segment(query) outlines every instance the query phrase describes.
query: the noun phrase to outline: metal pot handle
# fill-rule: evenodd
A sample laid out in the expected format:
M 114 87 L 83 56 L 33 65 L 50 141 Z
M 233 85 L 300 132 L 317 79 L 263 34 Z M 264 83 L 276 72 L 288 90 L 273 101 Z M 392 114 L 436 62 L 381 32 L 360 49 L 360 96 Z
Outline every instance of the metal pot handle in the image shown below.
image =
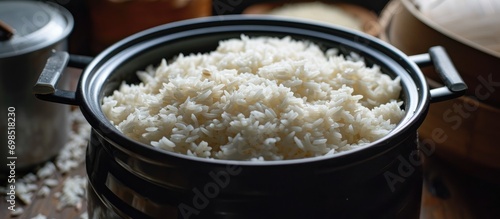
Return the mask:
M 5 41 L 11 39 L 13 37 L 15 30 L 7 24 L 4 22 L 0 20 L 0 41 Z
M 444 48 L 440 46 L 430 47 L 428 54 L 421 54 L 408 57 L 420 67 L 424 67 L 433 64 L 435 67 L 436 71 L 444 82 L 445 86 L 436 88 L 430 90 L 431 102 L 438 102 L 453 99 L 464 95 L 467 90 L 467 86 L 455 68 L 452 62 L 446 52 Z
M 48 59 L 46 64 L 40 75 L 38 80 L 33 88 L 33 92 L 37 98 L 47 101 L 71 105 L 78 105 L 78 101 L 76 99 L 76 91 L 68 91 L 59 89 L 58 90 L 56 86 L 64 70 L 67 66 L 79 68 L 83 68 L 91 62 L 93 58 L 91 57 L 76 55 L 70 55 L 66 52 L 62 51 L 54 51 Z

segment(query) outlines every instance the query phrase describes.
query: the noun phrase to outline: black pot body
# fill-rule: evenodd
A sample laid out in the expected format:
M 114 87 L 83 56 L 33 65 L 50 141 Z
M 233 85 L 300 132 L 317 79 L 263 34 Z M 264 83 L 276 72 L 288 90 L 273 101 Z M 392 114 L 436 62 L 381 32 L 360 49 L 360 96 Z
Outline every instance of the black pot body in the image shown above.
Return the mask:
M 271 18 L 239 17 L 225 17 L 192 20 L 159 26 L 124 39 L 102 53 L 84 70 L 76 95 L 82 111 L 93 128 L 86 159 L 87 171 L 89 179 L 89 218 L 110 218 L 114 217 L 137 218 L 418 218 L 422 183 L 417 138 L 417 130 L 426 115 L 429 104 L 429 91 L 424 78 L 418 67 L 403 54 L 384 42 L 364 34 L 332 26 Z M 186 54 L 212 51 L 221 39 L 238 38 L 242 33 L 251 36 L 286 36 L 315 42 L 325 49 L 336 48 L 343 54 L 355 52 L 364 57 L 366 64 L 380 66 L 382 70 L 393 77 L 400 76 L 403 89 L 401 96 L 406 114 L 398 126 L 387 136 L 367 146 L 331 156 L 283 161 L 260 162 L 211 160 L 191 157 L 158 150 L 131 140 L 124 136 L 110 124 L 100 109 L 101 99 L 117 88 L 123 80 L 130 82 L 138 81 L 134 73 L 149 65 L 159 63 L 162 58 L 171 58 L 180 53 Z
M 166 161 L 161 164 L 151 163 L 138 156 L 128 154 L 114 148 L 111 142 L 93 132 L 87 155 L 87 171 L 89 175 L 89 213 L 95 218 L 276 218 L 418 218 L 420 209 L 422 178 L 415 134 L 409 135 L 408 138 L 388 150 L 364 160 L 354 161 L 350 164 L 340 164 L 333 159 L 329 160 L 291 165 L 262 166 L 210 164 L 199 162 Z M 152 175 L 163 183 L 157 183 L 143 175 Z

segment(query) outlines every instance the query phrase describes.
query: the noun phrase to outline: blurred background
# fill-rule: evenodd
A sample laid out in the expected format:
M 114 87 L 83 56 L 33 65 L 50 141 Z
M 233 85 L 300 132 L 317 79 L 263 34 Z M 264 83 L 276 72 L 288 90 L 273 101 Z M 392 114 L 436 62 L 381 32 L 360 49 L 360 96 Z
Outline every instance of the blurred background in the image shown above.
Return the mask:
M 111 44 L 127 36 L 139 31 L 155 26 L 171 22 L 190 18 L 231 14 L 241 14 L 246 9 L 251 6 L 266 3 L 292 3 L 301 1 L 288 0 L 286 1 L 270 0 L 172 0 L 52 0 L 52 1 L 65 7 L 72 13 L 75 19 L 75 28 L 69 39 L 70 44 L 69 48 L 70 52 L 85 55 L 95 55 Z M 322 2 L 328 3 L 345 2 L 363 7 L 379 15 L 389 0 L 353 0 L 339 1 L 331 0 Z
M 255 4 L 264 3 L 280 2 L 281 1 L 249 0 L 142 0 L 52 0 L 66 8 L 73 14 L 75 21 L 75 28 L 69 39 L 69 48 L 70 52 L 84 55 L 95 55 L 111 44 L 127 36 L 139 31 L 155 26 L 171 22 L 190 18 L 207 16 L 231 14 L 240 14 L 247 8 Z M 364 7 L 377 14 L 381 12 L 388 0 L 347 0 L 346 2 Z M 340 2 L 331 0 L 326 2 Z

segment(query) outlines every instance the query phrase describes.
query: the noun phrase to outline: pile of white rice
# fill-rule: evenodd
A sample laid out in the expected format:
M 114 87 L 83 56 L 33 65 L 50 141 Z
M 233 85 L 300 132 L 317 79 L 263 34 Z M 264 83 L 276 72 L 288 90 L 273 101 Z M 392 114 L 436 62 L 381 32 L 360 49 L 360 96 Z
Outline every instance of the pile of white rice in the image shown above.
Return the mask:
M 157 68 L 151 66 L 137 73 L 141 84 L 122 84 L 119 89 L 103 100 L 102 110 L 111 122 L 128 137 L 156 148 L 198 157 L 237 160 L 283 160 L 328 155 L 363 146 L 388 134 L 403 117 L 402 102 L 398 100 L 401 89 L 399 78 L 392 79 L 381 72 L 379 66 L 367 67 L 361 58 L 355 56 L 343 57 L 331 49 L 325 52 L 313 43 L 294 40 L 290 37 L 280 38 L 263 37 L 253 38 L 241 35 L 241 39 L 232 39 L 220 42 L 216 50 L 205 54 L 180 55 L 169 64 L 164 59 Z

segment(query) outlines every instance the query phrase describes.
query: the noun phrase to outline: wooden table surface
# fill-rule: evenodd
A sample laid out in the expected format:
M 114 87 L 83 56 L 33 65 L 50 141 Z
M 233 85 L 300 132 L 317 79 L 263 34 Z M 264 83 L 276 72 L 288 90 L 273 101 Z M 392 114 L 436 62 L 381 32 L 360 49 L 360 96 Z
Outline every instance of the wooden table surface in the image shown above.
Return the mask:
M 82 206 L 78 209 L 74 207 L 66 207 L 58 211 L 56 207 L 58 204 L 59 200 L 55 197 L 55 193 L 60 192 L 62 188 L 62 183 L 52 189 L 50 194 L 43 198 L 36 197 L 30 205 L 21 205 L 24 210 L 24 214 L 14 217 L 10 215 L 11 211 L 7 209 L 9 205 L 3 197 L 0 203 L 0 218 L 11 219 L 30 219 L 40 214 L 45 215 L 47 219 L 80 219 L 80 216 L 86 212 L 87 205 L 85 201 L 82 202 Z M 64 180 L 68 177 L 77 175 L 81 176 L 85 176 L 85 168 L 83 164 L 76 169 L 72 171 L 69 175 L 64 176 L 59 173 L 58 172 L 56 177 L 60 182 L 64 182 Z M 17 200 L 18 204 L 20 201 L 18 198 Z
M 424 163 L 424 170 L 425 180 L 422 197 L 421 213 L 420 218 L 425 219 L 496 219 L 500 218 L 500 185 L 496 179 L 493 183 L 492 179 L 487 181 L 471 175 L 447 163 L 442 159 L 436 156 L 430 156 Z M 436 192 L 432 192 L 433 188 L 438 188 Z M 428 185 L 433 184 L 433 186 Z
M 422 197 L 422 201 L 420 219 L 477 219 L 500 218 L 500 184 L 490 182 L 476 178 L 467 174 L 453 166 L 451 166 L 435 155 L 425 157 L 423 168 L 425 177 Z M 59 211 L 56 208 L 58 201 L 54 194 L 61 191 L 62 183 L 51 190 L 51 194 L 43 198 L 35 197 L 33 201 L 30 205 L 23 205 L 24 213 L 15 217 L 11 217 L 5 197 L 2 197 L 0 201 L 0 218 L 12 219 L 10 218 L 27 219 L 32 218 L 39 214 L 45 215 L 48 219 L 52 218 L 59 219 L 78 219 L 86 210 L 85 199 L 79 209 L 72 207 L 66 207 Z M 86 176 L 84 163 L 64 176 L 58 172 L 52 177 L 62 182 L 68 177 L 77 175 L 82 176 Z

